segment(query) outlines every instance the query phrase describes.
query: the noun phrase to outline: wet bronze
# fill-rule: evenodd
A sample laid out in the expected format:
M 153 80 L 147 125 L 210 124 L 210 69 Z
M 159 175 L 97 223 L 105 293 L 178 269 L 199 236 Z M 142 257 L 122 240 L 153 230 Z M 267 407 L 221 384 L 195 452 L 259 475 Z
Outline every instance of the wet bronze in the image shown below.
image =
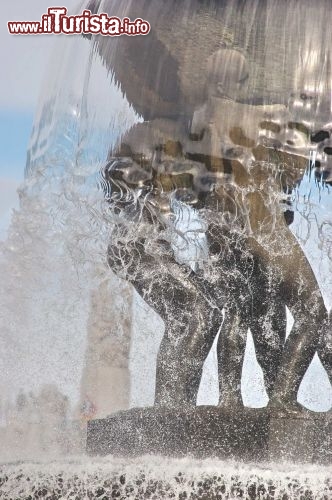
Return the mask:
M 142 17 L 151 23 L 152 31 L 147 37 L 120 37 L 113 45 L 104 37 L 96 42 L 102 59 L 111 70 L 129 102 L 144 119 L 122 137 L 117 149 L 111 152 L 105 174 L 120 210 L 132 220 L 142 217 L 164 231 L 166 214 L 171 214 L 174 199 L 196 209 L 207 226 L 206 236 L 215 271 L 213 280 L 199 267 L 193 270 L 177 262 L 169 242 L 160 238 L 161 253 L 154 255 L 149 252 L 148 240 L 144 238 L 125 245 L 110 245 L 108 258 L 111 268 L 121 274 L 125 265 L 128 280 L 164 320 L 166 329 L 158 357 L 156 403 L 168 406 L 195 405 L 204 361 L 225 315 L 218 345 L 220 388 L 220 403 L 226 406 L 241 404 L 240 383 L 246 333 L 250 326 L 272 406 L 296 411 L 299 385 L 316 351 L 332 381 L 332 357 L 328 316 L 315 276 L 300 246 L 288 228 L 289 210 L 281 209 L 280 200 L 294 189 L 306 171 L 311 150 L 317 152 L 317 163 L 311 166 L 325 172 L 325 182 L 330 180 L 331 59 L 327 9 L 324 0 L 318 13 L 309 2 L 262 1 L 207 2 L 195 0 L 146 3 L 138 0 L 124 5 L 114 1 L 111 6 L 131 18 Z M 139 188 L 145 203 L 121 203 L 119 193 L 127 190 Z M 292 311 L 295 322 L 291 334 L 285 343 L 285 305 Z M 127 230 L 119 224 L 118 233 Z

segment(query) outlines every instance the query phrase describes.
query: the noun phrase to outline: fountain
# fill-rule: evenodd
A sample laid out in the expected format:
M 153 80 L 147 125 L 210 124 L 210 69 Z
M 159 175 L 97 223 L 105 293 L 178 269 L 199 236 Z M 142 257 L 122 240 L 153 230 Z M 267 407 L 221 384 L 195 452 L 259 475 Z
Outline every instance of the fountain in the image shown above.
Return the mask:
M 329 462 L 331 451 L 326 439 L 331 425 L 329 416 L 305 413 L 297 402 L 299 386 L 316 351 L 328 374 L 332 376 L 330 330 L 327 311 L 316 278 L 300 245 L 287 226 L 292 220 L 290 195 L 309 167 L 324 185 L 331 182 L 329 121 L 331 115 L 329 52 L 319 51 L 323 19 L 308 6 L 294 3 L 286 8 L 283 2 L 233 2 L 228 5 L 216 1 L 212 6 L 193 1 L 174 7 L 173 2 L 148 8 L 142 2 L 129 3 L 122 13 L 131 19 L 148 17 L 152 27 L 150 35 L 133 42 L 130 37 L 120 38 L 113 47 L 107 37 L 96 42 L 97 50 L 131 104 L 144 120 L 128 130 L 111 150 L 104 172 L 105 192 L 116 218 L 108 251 L 108 263 L 117 274 L 131 283 L 142 297 L 163 319 L 166 326 L 157 361 L 155 408 L 131 410 L 109 418 L 90 422 L 88 426 L 88 450 L 92 453 L 140 454 L 150 451 L 164 454 L 233 457 L 280 460 L 286 456 L 291 460 Z M 267 410 L 243 409 L 240 386 L 246 334 L 249 327 L 252 333 L 270 401 Z M 218 353 L 220 400 L 217 408 L 195 407 L 203 365 L 220 328 Z M 199 247 L 206 246 L 190 264 L 177 256 L 177 245 L 189 246 L 187 235 L 191 226 L 181 231 L 176 226 L 184 207 L 190 207 L 202 223 Z M 294 317 L 293 329 L 286 341 L 286 305 Z M 280 11 L 286 19 L 281 47 L 274 43 L 281 24 Z
M 15 498 L 29 497 L 32 477 L 36 493 L 53 498 L 64 498 L 72 492 L 78 497 L 169 498 L 331 498 L 331 489 L 327 465 L 332 464 L 331 413 L 318 404 L 306 405 L 300 395 L 309 370 L 320 362 L 325 377 L 332 381 L 332 328 L 329 318 L 331 247 L 332 124 L 330 30 L 332 13 L 326 0 L 313 5 L 308 1 L 260 0 L 204 1 L 88 0 L 77 9 L 149 21 L 151 28 L 149 35 L 111 37 L 82 35 L 64 39 L 55 55 L 31 139 L 20 210 L 15 214 L 0 264 L 9 271 L 2 303 L 9 317 L 7 339 L 24 325 L 29 344 L 44 342 L 44 327 L 54 336 L 54 352 L 47 362 L 42 347 L 34 369 L 45 385 L 38 395 L 20 395 L 15 406 L 20 418 L 7 418 L 12 430 L 1 432 L 16 460 L 31 460 L 21 465 L 5 465 L 0 480 L 6 498 L 15 487 Z M 254 361 L 260 370 L 265 404 L 246 404 L 243 388 L 244 367 L 248 358 L 248 329 L 251 336 Z M 215 401 L 204 383 L 215 358 Z M 256 393 L 252 365 L 247 372 L 251 385 L 247 398 Z M 56 329 L 63 329 L 64 344 L 56 341 Z M 29 387 L 24 373 L 14 384 Z M 16 303 L 22 303 L 21 313 L 15 317 Z

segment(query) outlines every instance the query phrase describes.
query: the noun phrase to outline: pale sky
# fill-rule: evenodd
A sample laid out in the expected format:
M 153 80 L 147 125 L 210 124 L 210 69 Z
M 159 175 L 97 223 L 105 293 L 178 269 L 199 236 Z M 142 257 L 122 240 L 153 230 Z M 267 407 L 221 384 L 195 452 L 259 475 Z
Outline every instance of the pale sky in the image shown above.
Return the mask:
M 48 8 L 54 4 L 47 0 L 16 0 L 12 2 L 2 2 L 1 11 L 3 21 L 0 28 L 0 56 L 4 77 L 0 82 L 0 108 L 22 111 L 26 110 L 32 112 L 35 107 L 48 58 L 55 40 L 55 35 L 21 36 L 10 35 L 7 30 L 7 21 L 25 20 L 38 21 Z M 65 6 L 69 9 L 78 4 L 79 0 L 61 0 L 61 6 Z
M 23 177 L 26 158 L 26 151 L 32 125 L 34 113 L 48 61 L 55 39 L 54 35 L 28 36 L 20 36 L 10 35 L 7 30 L 7 22 L 25 20 L 38 21 L 50 6 L 57 5 L 45 0 L 15 0 L 11 2 L 3 2 L 1 6 L 0 41 L 0 57 L 2 72 L 2 77 L 0 81 L 0 240 L 4 238 L 12 208 L 17 205 L 17 197 L 16 190 Z M 59 3 L 71 10 L 79 1 L 77 0 L 63 0 Z

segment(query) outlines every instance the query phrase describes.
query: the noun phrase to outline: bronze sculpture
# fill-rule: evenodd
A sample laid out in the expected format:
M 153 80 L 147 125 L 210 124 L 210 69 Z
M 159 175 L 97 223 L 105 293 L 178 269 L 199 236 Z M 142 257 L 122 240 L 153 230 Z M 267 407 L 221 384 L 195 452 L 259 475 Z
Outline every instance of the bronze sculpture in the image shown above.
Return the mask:
M 150 35 L 134 41 L 121 37 L 116 41 L 114 54 L 110 54 L 109 41 L 97 40 L 100 55 L 113 72 L 128 100 L 146 120 L 121 137 L 122 145 L 112 152 L 105 176 L 111 186 L 113 208 L 123 215 L 114 232 L 115 239 L 109 250 L 109 262 L 112 268 L 131 281 L 142 296 L 159 313 L 166 323 L 166 332 L 159 356 L 156 402 L 170 406 L 195 403 L 203 363 L 222 320 L 222 309 L 226 305 L 225 334 L 220 336 L 219 349 L 221 384 L 225 386 L 223 402 L 229 405 L 240 402 L 239 383 L 246 330 L 252 327 L 257 353 L 273 405 L 297 410 L 296 399 L 298 388 L 315 352 L 318 351 L 325 368 L 332 380 L 331 353 L 323 339 L 328 329 L 327 313 L 313 272 L 299 245 L 287 228 L 278 199 L 283 191 L 290 192 L 302 177 L 307 167 L 310 151 L 315 150 L 316 156 L 311 166 L 322 173 L 323 181 L 329 181 L 330 53 L 326 47 L 322 60 L 311 47 L 320 47 L 321 24 L 328 22 L 319 15 L 312 26 L 309 6 L 296 2 L 280 48 L 270 45 L 279 29 L 278 8 L 288 9 L 280 1 L 216 2 L 209 4 L 193 0 L 177 4 L 176 15 L 173 1 L 156 7 L 143 1 L 130 2 L 124 7 L 117 5 L 119 12 L 133 18 L 146 16 L 153 27 Z M 174 198 L 198 210 L 207 225 L 206 236 L 217 277 L 207 278 L 198 270 L 192 271 L 177 262 L 166 234 Z M 162 234 L 152 252 L 147 238 L 135 239 L 129 244 L 125 217 L 134 222 L 144 221 Z M 295 316 L 295 326 L 285 345 L 285 304 Z M 150 272 L 155 265 L 161 274 L 155 278 Z M 298 51 L 293 50 L 298 34 L 301 41 Z M 304 23 L 300 30 L 297 17 Z M 269 293 L 268 301 L 260 298 Z

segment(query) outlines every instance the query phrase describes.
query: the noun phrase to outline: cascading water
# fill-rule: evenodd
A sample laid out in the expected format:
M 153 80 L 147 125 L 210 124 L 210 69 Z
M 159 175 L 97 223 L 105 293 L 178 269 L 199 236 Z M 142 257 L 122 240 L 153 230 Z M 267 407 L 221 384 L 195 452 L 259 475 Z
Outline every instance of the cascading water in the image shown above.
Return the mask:
M 173 1 L 149 5 L 141 1 L 107 0 L 80 4 L 77 13 L 89 8 L 114 15 L 147 18 L 153 29 L 148 37 L 67 37 L 59 42 L 50 65 L 29 145 L 25 180 L 20 189 L 20 207 L 13 216 L 7 239 L 1 246 L 0 261 L 1 277 L 1 374 L 1 460 L 0 491 L 4 498 L 95 498 L 332 498 L 328 467 L 240 463 L 232 461 L 158 458 L 130 459 L 90 459 L 84 456 L 86 421 L 133 407 L 153 406 L 155 390 L 159 403 L 168 404 L 181 395 L 175 384 L 181 375 L 170 364 L 172 347 L 164 343 L 185 332 L 190 320 L 182 314 L 188 303 L 179 284 L 186 283 L 199 308 L 201 299 L 209 305 L 202 307 L 203 325 L 215 325 L 214 335 L 205 346 L 204 364 L 198 384 L 192 381 L 195 403 L 217 405 L 219 397 L 217 358 L 218 330 L 222 339 L 229 297 L 252 286 L 256 269 L 262 270 L 262 286 L 272 294 L 278 285 L 277 266 L 256 265 L 256 248 L 286 262 L 298 243 L 314 271 L 328 310 L 331 305 L 332 204 L 330 151 L 331 113 L 330 34 L 324 29 L 332 12 L 323 0 L 317 8 L 296 1 L 289 7 L 283 29 L 275 22 L 282 1 L 221 2 Z M 255 332 L 248 333 L 247 323 L 244 336 L 245 357 L 239 361 L 242 374 L 242 399 L 246 406 L 265 406 L 270 395 L 255 353 Z M 322 364 L 316 354 L 301 384 L 297 400 L 312 411 L 329 411 L 332 399 L 327 355 Z M 174 391 L 156 386 L 156 373 L 168 371 L 174 379 Z M 267 340 L 274 342 L 270 316 L 278 298 L 265 313 Z M 318 355 L 332 349 L 332 334 L 318 345 Z M 259 189 L 267 215 L 261 217 L 257 193 Z M 177 352 L 186 347 L 188 336 L 175 342 Z M 280 220 L 284 215 L 295 219 L 286 230 Z M 211 306 L 218 319 L 203 316 Z M 181 307 L 165 300 L 170 296 L 176 296 Z M 293 318 L 287 311 L 288 335 Z M 166 370 L 160 353 L 168 354 Z M 195 360 L 190 359 L 190 369 L 196 370 Z M 224 403 L 229 394 L 219 396 Z

